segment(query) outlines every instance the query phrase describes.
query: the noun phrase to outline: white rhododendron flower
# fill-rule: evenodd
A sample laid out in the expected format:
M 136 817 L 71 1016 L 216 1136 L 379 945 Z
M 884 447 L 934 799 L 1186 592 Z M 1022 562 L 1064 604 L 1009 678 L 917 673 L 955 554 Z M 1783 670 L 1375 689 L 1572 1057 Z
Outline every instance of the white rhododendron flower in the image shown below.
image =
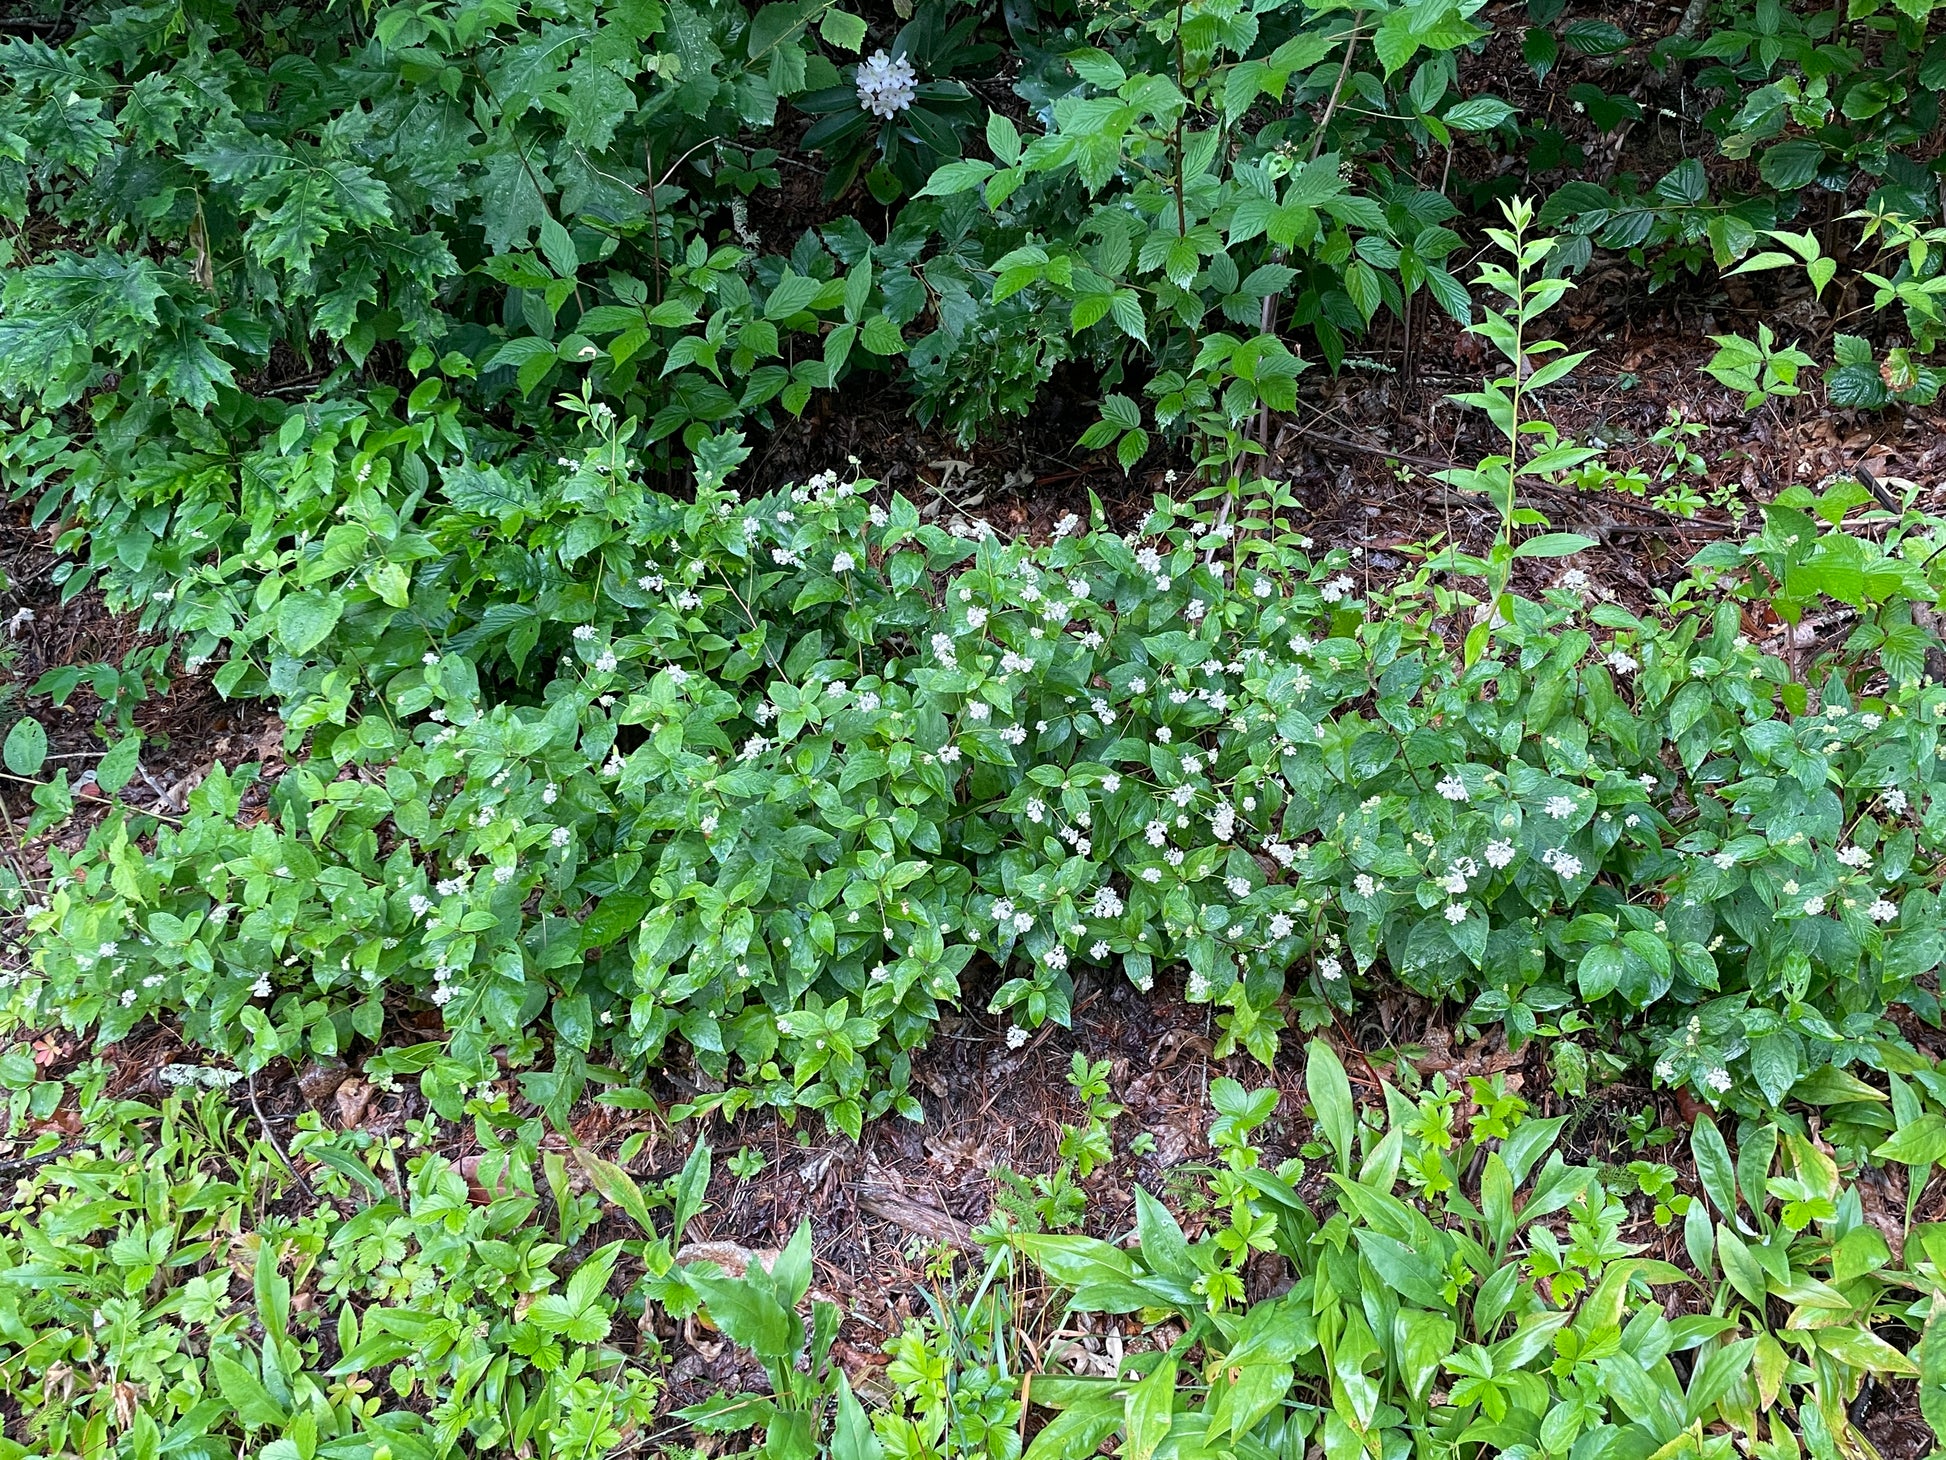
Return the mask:
M 855 81 L 860 107 L 880 118 L 891 118 L 912 105 L 916 95 L 916 74 L 904 54 L 894 59 L 882 49 L 858 66 Z

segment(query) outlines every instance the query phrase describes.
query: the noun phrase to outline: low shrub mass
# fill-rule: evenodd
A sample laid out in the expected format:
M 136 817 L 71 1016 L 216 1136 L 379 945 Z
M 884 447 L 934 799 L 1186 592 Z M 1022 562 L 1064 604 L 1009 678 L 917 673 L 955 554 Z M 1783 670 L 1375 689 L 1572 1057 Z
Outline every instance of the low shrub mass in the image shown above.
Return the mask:
M 1761 538 L 1705 555 L 1731 574 L 1851 577 L 1880 609 L 1814 690 L 1747 638 L 1739 604 L 1690 584 L 1647 618 L 1588 598 L 1576 569 L 1513 614 L 1470 666 L 1440 637 L 1455 602 L 1428 566 L 1380 588 L 1349 550 L 1322 551 L 1249 506 L 1223 523 L 1160 501 L 1141 537 L 1069 524 L 1044 546 L 936 526 L 832 477 L 747 503 L 720 487 L 682 504 L 628 482 L 610 438 L 532 484 L 473 464 L 446 472 L 446 505 L 392 542 L 426 547 L 403 609 L 379 592 L 386 540 L 369 529 L 405 475 L 341 447 L 346 518 L 258 592 L 231 663 L 264 662 L 307 753 L 242 817 L 251 769 L 214 770 L 176 825 L 114 816 L 56 863 L 55 892 L 28 916 L 39 952 L 15 994 L 18 1017 L 120 1037 L 145 1018 L 178 1015 L 189 1038 L 248 1067 L 378 1040 L 389 997 L 439 1007 L 449 1040 L 420 1055 L 428 1094 L 449 1118 L 504 1045 L 525 1065 L 552 1046 L 554 1075 L 535 1078 L 559 1110 L 579 1092 L 589 1059 L 639 1074 L 680 1051 L 726 1089 L 705 1104 L 815 1109 L 844 1131 L 894 1106 L 913 1116 L 905 1054 L 925 1039 L 977 953 L 1006 974 L 989 1002 L 1024 1031 L 1066 1016 L 1079 969 L 1114 969 L 1143 987 L 1180 964 L 1190 1000 L 1218 1005 L 1219 1047 L 1271 1061 L 1288 1016 L 1317 1027 L 1376 969 L 1522 1041 L 1572 1008 L 1581 1028 L 1627 1029 L 1627 1044 L 1593 1041 L 1712 1101 L 1777 1103 L 1811 1069 L 1874 1058 L 1893 1004 L 1936 1011 L 1926 978 L 1946 950 L 1930 867 L 1941 854 L 1941 690 L 1919 683 L 1924 656 L 1900 598 L 1924 594 L 1928 528 L 1884 547 L 1829 525 L 1862 490 L 1780 500 Z M 550 563 L 556 583 L 470 612 L 413 610 L 513 563 Z M 1514 549 L 1525 558 L 1581 545 L 1543 534 Z M 368 712 L 347 714 L 347 691 L 370 685 Z

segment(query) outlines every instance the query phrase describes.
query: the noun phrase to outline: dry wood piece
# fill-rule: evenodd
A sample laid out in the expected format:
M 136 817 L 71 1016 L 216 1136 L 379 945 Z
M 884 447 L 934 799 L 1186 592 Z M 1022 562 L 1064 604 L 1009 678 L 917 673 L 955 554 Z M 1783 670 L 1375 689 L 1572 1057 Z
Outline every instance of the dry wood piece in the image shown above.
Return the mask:
M 969 1251 L 973 1245 L 972 1231 L 967 1224 L 931 1204 L 918 1200 L 890 1186 L 868 1183 L 860 1187 L 858 1205 L 862 1211 L 890 1222 L 915 1235 Z

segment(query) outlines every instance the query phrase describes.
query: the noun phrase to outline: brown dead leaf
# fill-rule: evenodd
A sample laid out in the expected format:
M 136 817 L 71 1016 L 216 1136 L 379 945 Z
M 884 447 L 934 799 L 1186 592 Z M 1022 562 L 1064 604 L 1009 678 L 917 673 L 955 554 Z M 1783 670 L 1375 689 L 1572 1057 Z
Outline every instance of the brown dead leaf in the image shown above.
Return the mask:
M 335 1087 L 335 1103 L 340 1129 L 350 1130 L 360 1125 L 368 1113 L 374 1092 L 372 1086 L 356 1076 L 347 1076 Z

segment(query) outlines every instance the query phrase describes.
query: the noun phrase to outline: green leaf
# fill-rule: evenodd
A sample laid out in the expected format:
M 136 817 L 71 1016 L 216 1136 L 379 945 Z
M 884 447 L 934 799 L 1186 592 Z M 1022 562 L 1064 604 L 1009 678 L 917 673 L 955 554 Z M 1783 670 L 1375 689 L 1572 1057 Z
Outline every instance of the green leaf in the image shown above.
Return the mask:
M 702 1297 L 704 1310 L 712 1323 L 735 1343 L 767 1361 L 790 1360 L 803 1348 L 804 1326 L 797 1313 L 773 1296 L 767 1284 L 761 1284 L 749 1275 L 734 1277 L 704 1275 L 692 1267 L 685 1270 L 686 1279 Z
M 1934 1434 L 1935 1440 L 1946 1439 L 1946 1306 L 1935 1298 L 1918 1346 L 1920 1375 L 1918 1387 L 1922 1415 Z
M 859 52 L 867 36 L 867 22 L 862 18 L 834 7 L 825 11 L 819 22 L 820 35 L 827 43 L 840 50 L 855 53 Z
M 1883 1161 L 1895 1161 L 1908 1166 L 1921 1167 L 1937 1164 L 1946 1159 L 1946 1116 L 1929 1112 L 1903 1125 L 1873 1151 L 1873 1157 Z
M 1691 1134 L 1691 1155 L 1704 1190 L 1722 1218 L 1732 1219 L 1737 1209 L 1737 1189 L 1734 1165 L 1722 1136 L 1713 1119 L 1704 1113 L 1696 1121 Z
M 1763 1311 L 1767 1288 L 1767 1281 L 1762 1267 L 1741 1237 L 1727 1225 L 1719 1222 L 1716 1229 L 1717 1251 L 1726 1276 L 1734 1289 L 1759 1311 Z
M 37 719 L 29 716 L 18 720 L 9 732 L 0 751 L 0 756 L 7 768 L 15 774 L 26 777 L 36 776 L 44 763 L 48 747 L 48 739 L 44 728 Z
M 1618 986 L 1626 967 L 1624 956 L 1619 946 L 1612 944 L 1600 944 L 1589 949 L 1583 956 L 1577 968 L 1576 980 L 1583 998 L 1592 1002 L 1606 996 Z
M 1021 140 L 1019 132 L 1011 119 L 1002 114 L 995 112 L 989 115 L 986 131 L 986 138 L 989 149 L 1004 165 L 1011 167 L 1019 162 L 1021 155 Z
M 1133 1269 L 1129 1257 L 1119 1249 L 1099 1239 L 1067 1235 L 1023 1234 L 1014 1239 L 1016 1246 L 1058 1285 L 1072 1289 L 1096 1282 L 1126 1281 L 1133 1275 Z
M 1349 1174 L 1357 1157 L 1355 1140 L 1356 1114 L 1349 1082 L 1341 1061 L 1333 1048 L 1325 1040 L 1313 1039 L 1307 1048 L 1306 1089 L 1320 1126 L 1337 1154 L 1339 1172 Z
M 1440 118 L 1450 127 L 1457 131 L 1473 133 L 1492 130 L 1513 116 L 1515 109 L 1506 102 L 1492 96 L 1480 96 L 1461 102 L 1448 109 Z
M 822 291 L 824 285 L 817 279 L 785 271 L 764 302 L 764 318 L 773 321 L 782 321 L 807 310 Z
M 1559 52 L 1558 42 L 1551 32 L 1542 27 L 1534 26 L 1525 30 L 1522 46 L 1523 59 L 1534 72 L 1537 79 L 1543 80 L 1556 64 Z
M 1172 1355 L 1159 1364 L 1144 1378 L 1130 1389 L 1125 1401 L 1124 1424 L 1126 1440 L 1122 1453 L 1126 1460 L 1151 1460 L 1171 1428 L 1177 1376 L 1177 1360 Z
M 1608 55 L 1626 48 L 1630 43 L 1630 36 L 1610 22 L 1599 20 L 1576 20 L 1563 27 L 1562 38 L 1569 46 L 1585 55 L 1596 56 Z
M 883 1448 L 863 1408 L 856 1397 L 843 1370 L 838 1369 L 836 1411 L 830 1449 L 830 1460 L 883 1460 Z
M 515 514 L 533 511 L 537 502 L 531 490 L 525 484 L 509 479 L 498 467 L 467 464 L 446 468 L 443 479 L 447 498 L 458 510 L 500 519 L 504 522 Z
M 539 236 L 541 252 L 554 272 L 563 279 L 570 279 L 576 276 L 580 262 L 575 244 L 565 227 L 550 215 L 541 222 Z
M 1599 546 L 1598 540 L 1574 533 L 1559 532 L 1543 534 L 1524 540 L 1515 546 L 1514 553 L 1515 558 L 1554 558 L 1566 556 Z
M 101 758 L 96 767 L 96 782 L 99 789 L 106 794 L 114 794 L 126 786 L 138 770 L 142 736 L 137 731 L 121 739 Z
M 283 648 L 293 655 L 304 655 L 321 644 L 337 625 L 343 611 L 343 598 L 336 593 L 308 591 L 301 593 L 288 595 L 279 602 L 276 611 L 276 638 Z
M 1654 189 L 1655 196 L 1673 203 L 1698 204 L 1707 196 L 1708 183 L 1703 164 L 1699 158 L 1691 157 L 1684 160 L 1657 182 Z
M 1194 1269 L 1187 1241 L 1181 1228 L 1167 1208 L 1144 1188 L 1137 1186 L 1135 1190 L 1138 1235 L 1145 1265 L 1152 1271 L 1193 1277 Z
M 1372 46 L 1382 65 L 1387 79 L 1397 72 L 1420 48 L 1420 41 L 1413 32 L 1411 12 L 1400 10 L 1389 14 L 1373 36 Z
M 286 1410 L 272 1395 L 253 1370 L 226 1350 L 212 1351 L 209 1362 L 218 1387 L 245 1429 L 251 1431 L 267 1426 L 282 1426 L 287 1418 Z
M 1825 150 L 1820 143 L 1808 138 L 1798 138 L 1779 143 L 1765 150 L 1758 163 L 1759 172 L 1765 182 L 1780 191 L 1794 192 L 1807 186 L 1815 180 L 1823 163 Z
M 994 173 L 993 163 L 978 159 L 949 161 L 934 171 L 919 196 L 924 197 L 944 197 L 971 190 L 979 186 Z
M 1401 1309 L 1395 1321 L 1399 1330 L 1398 1367 L 1408 1392 L 1415 1401 L 1424 1401 L 1440 1365 L 1452 1354 L 1457 1331 L 1455 1323 L 1445 1315 L 1416 1309 Z
M 1874 1373 L 1908 1376 L 1921 1374 L 1919 1365 L 1874 1333 L 1853 1325 L 1816 1329 L 1818 1347 L 1851 1367 Z
M 1066 59 L 1082 80 L 1102 91 L 1115 91 L 1128 79 L 1121 65 L 1106 51 L 1092 46 L 1066 54 Z

